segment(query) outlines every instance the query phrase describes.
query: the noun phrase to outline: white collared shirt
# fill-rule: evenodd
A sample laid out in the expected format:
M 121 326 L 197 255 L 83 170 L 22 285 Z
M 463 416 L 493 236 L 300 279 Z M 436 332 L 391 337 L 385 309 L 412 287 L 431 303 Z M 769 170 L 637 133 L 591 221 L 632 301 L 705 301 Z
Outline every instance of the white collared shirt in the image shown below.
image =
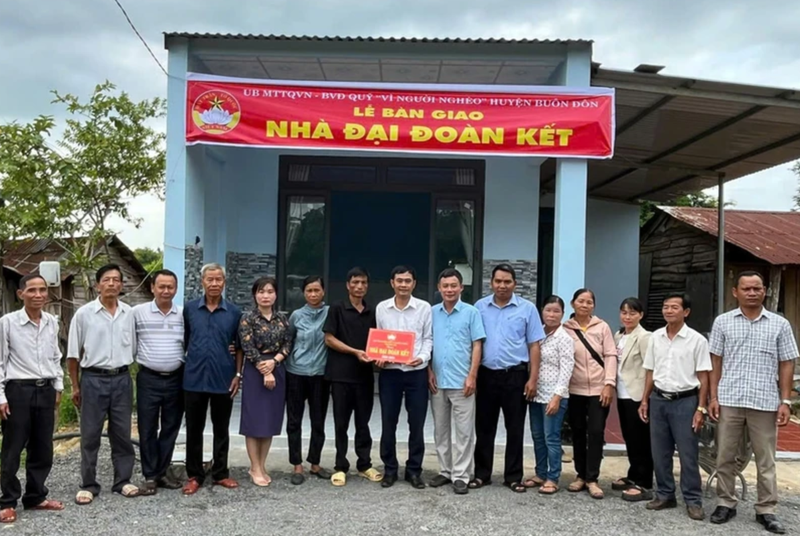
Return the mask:
M 0 319 L 0 404 L 7 403 L 5 392 L 7 380 L 26 380 L 53 379 L 57 391 L 63 391 L 63 370 L 61 366 L 61 353 L 58 342 L 58 322 L 55 316 L 45 312 L 41 312 L 41 319 L 38 325 L 30 319 L 24 308 L 7 314 Z
M 120 301 L 113 317 L 97 298 L 78 309 L 74 315 L 70 326 L 67 359 L 78 359 L 82 368 L 94 367 L 108 369 L 113 369 L 132 364 L 136 343 L 135 322 L 130 306 Z
M 653 371 L 653 376 L 655 387 L 662 391 L 672 393 L 687 391 L 700 387 L 700 382 L 697 376 L 697 372 L 712 371 L 708 342 L 701 334 L 684 324 L 682 328 L 671 341 L 667 335 L 667 328 L 663 327 L 654 332 L 648 345 L 648 349 L 643 363 L 644 369 Z
M 133 308 L 133 313 L 136 329 L 136 360 L 140 365 L 159 372 L 171 372 L 179 369 L 185 360 L 184 343 L 184 320 L 181 308 L 173 304 L 171 309 L 166 315 L 159 309 L 155 301 L 138 305 Z
M 414 357 L 423 360 L 421 364 L 415 367 L 402 364 L 388 364 L 386 368 L 407 371 L 420 370 L 426 367 L 431 358 L 432 344 L 432 309 L 429 303 L 412 296 L 408 304 L 404 309 L 400 309 L 396 306 L 394 297 L 379 303 L 376 309 L 376 323 L 378 329 L 415 332 L 415 340 Z

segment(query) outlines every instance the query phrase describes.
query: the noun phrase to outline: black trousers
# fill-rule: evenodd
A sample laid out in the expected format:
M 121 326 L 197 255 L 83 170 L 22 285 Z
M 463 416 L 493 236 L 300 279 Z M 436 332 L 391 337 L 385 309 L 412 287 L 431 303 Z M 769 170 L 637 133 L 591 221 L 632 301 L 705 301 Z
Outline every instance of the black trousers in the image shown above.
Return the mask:
M 398 475 L 399 465 L 396 453 L 396 431 L 404 397 L 409 426 L 408 449 L 408 457 L 405 467 L 405 478 L 421 475 L 425 448 L 424 429 L 428 405 L 428 374 L 427 369 L 406 372 L 396 369 L 382 369 L 379 375 L 379 397 L 381 402 L 382 430 L 380 446 L 380 454 L 385 467 L 385 475 Z
M 331 387 L 335 433 L 336 455 L 335 470 L 347 473 L 350 468 L 350 463 L 347 457 L 349 439 L 348 434 L 351 417 L 354 416 L 355 424 L 355 452 L 357 456 L 357 469 L 362 472 L 372 467 L 371 459 L 372 439 L 369 426 L 374 404 L 374 381 L 371 377 L 369 381 L 352 383 L 346 382 L 332 382 Z
M 520 366 L 504 370 L 494 370 L 481 366 L 478 375 L 476 395 L 476 430 L 475 477 L 485 483 L 490 481 L 493 469 L 494 447 L 500 413 L 502 410 L 507 438 L 505 456 L 504 479 L 506 483 L 521 482 L 523 474 L 523 451 L 525 422 L 528 405 L 524 395 L 524 389 L 529 377 L 527 366 Z
M 323 375 L 313 376 L 294 375 L 286 370 L 286 392 L 287 430 L 290 465 L 302 465 L 302 422 L 307 400 L 311 425 L 311 434 L 307 462 L 313 465 L 319 465 L 325 441 L 325 420 L 328 408 L 330 396 L 330 387 Z
M 605 427 L 610 407 L 603 408 L 600 403 L 600 396 L 583 396 L 570 394 L 568 410 L 569 424 L 572 432 L 574 464 L 578 478 L 588 483 L 598 482 L 603 456 Z
M 233 401 L 228 393 L 221 394 L 185 391 L 186 432 L 186 469 L 188 478 L 195 478 L 201 485 L 206 477 L 203 466 L 203 438 L 209 404 L 213 431 L 213 448 L 212 477 L 214 481 L 218 481 L 229 478 L 228 457 L 230 440 L 229 433 L 229 426 L 233 405 Z
M 0 509 L 15 508 L 22 494 L 21 484 L 17 476 L 23 449 L 27 451 L 26 468 L 26 487 L 22 502 L 24 507 L 32 507 L 42 503 L 48 497 L 48 489 L 45 484 L 53 465 L 53 436 L 55 413 L 56 392 L 52 384 L 39 387 L 10 380 L 6 385 L 6 393 L 10 414 L 1 424 L 3 439 L 0 454 L 0 486 L 2 490 L 0 501 Z
M 168 375 L 164 375 L 141 366 L 137 379 L 137 412 L 142 471 L 146 480 L 156 480 L 164 477 L 171 463 L 176 441 L 179 434 L 184 412 L 184 396 L 182 388 L 183 376 L 183 367 Z
M 649 424 L 642 421 L 638 413 L 640 402 L 629 399 L 618 399 L 617 405 L 622 435 L 626 444 L 627 455 L 629 462 L 629 467 L 627 478 L 639 486 L 648 490 L 652 489 L 654 469 L 651 447 L 650 428 Z

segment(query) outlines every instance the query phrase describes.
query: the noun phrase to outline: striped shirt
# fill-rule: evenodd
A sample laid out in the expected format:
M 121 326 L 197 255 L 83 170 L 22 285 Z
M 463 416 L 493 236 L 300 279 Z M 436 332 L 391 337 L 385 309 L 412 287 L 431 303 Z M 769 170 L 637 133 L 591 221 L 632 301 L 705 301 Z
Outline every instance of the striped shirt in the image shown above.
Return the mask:
M 777 411 L 780 405 L 780 392 L 778 381 L 779 362 L 794 360 L 798 357 L 798 348 L 792 328 L 785 318 L 765 310 L 754 320 L 747 318 L 739 308 L 719 316 L 715 319 L 710 338 L 710 353 L 722 357 L 722 373 L 718 389 L 719 404 L 728 407 L 746 408 L 769 412 Z
M 140 365 L 159 372 L 171 372 L 180 368 L 184 361 L 184 328 L 183 315 L 180 307 L 174 305 L 166 316 L 158 307 L 154 301 L 148 303 L 140 304 L 133 308 L 133 312 L 135 320 L 137 340 L 136 359 Z

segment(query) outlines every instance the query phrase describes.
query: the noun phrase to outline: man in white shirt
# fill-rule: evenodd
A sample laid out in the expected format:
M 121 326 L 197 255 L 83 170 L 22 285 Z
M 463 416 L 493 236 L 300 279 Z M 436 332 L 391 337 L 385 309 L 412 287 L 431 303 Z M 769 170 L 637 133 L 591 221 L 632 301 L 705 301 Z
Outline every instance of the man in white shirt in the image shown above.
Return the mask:
M 102 489 L 96 478 L 96 464 L 102 436 L 104 421 L 108 418 L 108 433 L 114 469 L 113 491 L 130 498 L 139 496 L 139 489 L 130 483 L 135 457 L 131 436 L 131 427 L 133 384 L 129 371 L 136 346 L 134 317 L 130 306 L 118 300 L 124 282 L 121 268 L 114 264 L 107 264 L 96 271 L 96 286 L 99 297 L 76 311 L 70 326 L 68 349 L 68 369 L 73 388 L 72 397 L 80 412 L 81 454 L 81 488 L 75 499 L 78 505 L 90 504 Z
M 382 429 L 380 452 L 385 468 L 382 487 L 391 487 L 398 479 L 399 465 L 396 453 L 396 431 L 404 396 L 409 422 L 409 455 L 405 469 L 405 479 L 416 489 L 426 488 L 421 476 L 424 453 L 424 426 L 427 414 L 428 394 L 428 383 L 427 366 L 431 358 L 432 342 L 432 316 L 430 303 L 413 297 L 412 293 L 416 285 L 416 274 L 413 268 L 399 265 L 391 271 L 391 283 L 396 296 L 380 303 L 376 309 L 376 323 L 378 329 L 415 332 L 414 360 L 407 364 L 379 363 L 382 368 L 379 378 L 379 394 L 381 403 Z
M 55 412 L 63 390 L 63 371 L 61 367 L 61 354 L 58 344 L 58 320 L 42 310 L 48 299 L 48 287 L 41 275 L 26 275 L 21 280 L 17 295 L 23 302 L 23 308 L 0 318 L 0 415 L 3 438 L 0 456 L 0 485 L 2 492 L 0 499 L 0 523 L 13 523 L 16 519 L 16 506 L 21 496 L 25 509 L 57 511 L 65 508 L 61 502 L 47 499 L 48 489 L 45 484 L 53 464 L 53 435 Z M 17 474 L 23 449 L 27 451 L 26 472 L 26 487 L 24 497 Z
M 705 519 L 702 504 L 702 484 L 699 466 L 699 442 L 697 434 L 702 426 L 707 412 L 704 406 L 708 396 L 709 376 L 711 365 L 708 343 L 702 335 L 686 325 L 685 320 L 690 314 L 690 297 L 681 293 L 667 295 L 661 311 L 668 326 L 653 332 L 643 364 L 646 371 L 646 384 L 639 412 L 641 419 L 647 422 L 649 417 L 653 458 L 656 477 L 656 498 L 647 504 L 647 510 L 660 510 L 677 507 L 673 469 L 673 456 L 676 445 L 680 462 L 680 484 L 689 517 L 695 521 Z
M 183 376 L 184 364 L 184 325 L 182 309 L 172 303 L 177 290 L 177 275 L 169 270 L 161 270 L 152 274 L 152 291 L 155 297 L 154 301 L 133 307 L 137 342 L 136 359 L 139 365 L 136 385 L 137 393 L 137 413 L 142 471 L 146 481 L 141 495 L 154 495 L 159 487 L 178 490 L 183 485 L 168 475 L 176 442 L 182 422 L 184 410 Z

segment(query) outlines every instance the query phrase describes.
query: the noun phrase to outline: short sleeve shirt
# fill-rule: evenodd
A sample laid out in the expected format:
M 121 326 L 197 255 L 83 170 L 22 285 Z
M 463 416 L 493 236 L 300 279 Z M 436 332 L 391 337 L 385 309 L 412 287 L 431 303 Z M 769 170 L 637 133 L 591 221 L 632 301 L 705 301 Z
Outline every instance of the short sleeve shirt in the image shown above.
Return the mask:
M 323 330 L 348 346 L 361 350 L 366 349 L 370 329 L 376 327 L 375 311 L 364 301 L 364 309 L 360 312 L 347 300 L 331 305 Z M 351 383 L 372 382 L 374 378 L 372 363 L 362 363 L 355 355 L 343 354 L 328 347 L 328 356 L 325 372 L 325 376 L 328 381 Z
M 514 294 L 508 304 L 501 308 L 494 301 L 494 295 L 490 295 L 479 300 L 475 305 L 481 314 L 486 334 L 486 340 L 484 346 L 482 365 L 492 370 L 502 370 L 529 362 L 529 354 L 528 345 L 543 340 L 545 336 L 542 323 L 536 307 L 533 303 Z
M 444 389 L 462 389 L 470 370 L 472 359 L 472 346 L 474 342 L 485 338 L 485 332 L 480 314 L 476 308 L 459 300 L 449 314 L 442 303 L 438 304 L 432 307 L 433 337 L 433 352 L 432 365 L 436 376 L 438 387 Z
M 696 373 L 711 371 L 712 367 L 707 340 L 701 334 L 684 324 L 681 329 L 671 341 L 668 336 L 666 327 L 660 328 L 654 332 L 649 342 L 647 351 L 643 361 L 643 368 L 653 371 L 653 379 L 655 387 L 665 392 L 674 393 L 688 391 L 700 387 L 701 383 Z
M 798 357 L 798 348 L 792 328 L 785 318 L 765 310 L 755 320 L 751 320 L 738 309 L 719 316 L 714 323 L 710 339 L 710 350 L 712 354 L 722 357 L 722 373 L 718 389 L 718 399 L 721 406 L 745 408 L 771 412 L 777 411 L 780 405 L 780 391 L 778 383 L 779 362 L 794 360 Z

